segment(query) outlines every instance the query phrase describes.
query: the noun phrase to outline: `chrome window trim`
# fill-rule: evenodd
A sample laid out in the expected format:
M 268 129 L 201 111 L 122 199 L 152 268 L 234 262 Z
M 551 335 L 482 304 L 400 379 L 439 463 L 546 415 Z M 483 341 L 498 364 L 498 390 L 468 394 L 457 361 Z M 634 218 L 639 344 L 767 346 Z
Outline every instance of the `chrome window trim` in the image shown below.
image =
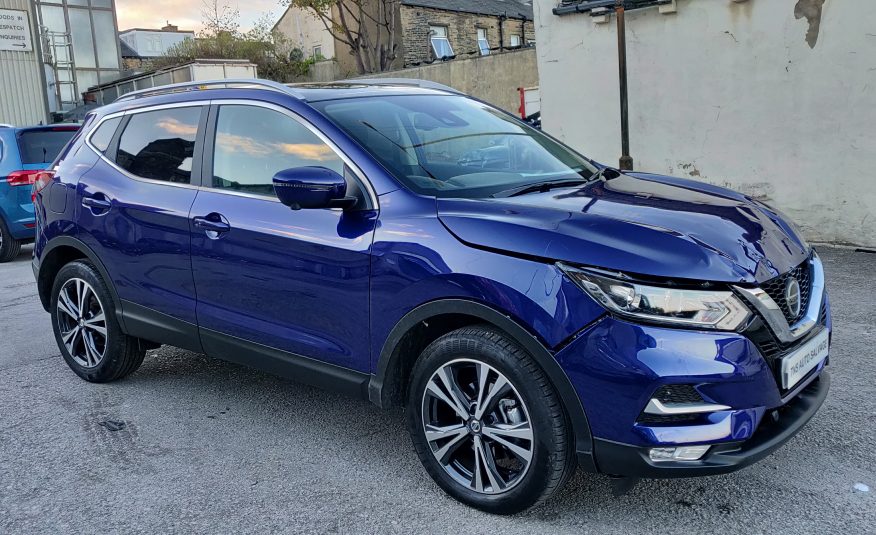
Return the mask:
M 378 197 L 370 181 L 366 179 L 360 167 L 353 162 L 334 142 L 303 117 L 289 109 L 269 102 L 240 99 L 214 99 L 210 103 L 217 106 L 230 105 L 240 105 L 260 107 L 272 110 L 287 116 L 300 124 L 309 130 L 328 146 L 352 171 L 361 188 L 369 197 L 374 210 L 379 210 Z M 210 186 L 203 186 L 203 188 L 215 192 L 261 199 L 266 199 L 280 202 L 274 196 L 230 191 Z M 212 150 L 208 151 L 204 151 L 212 155 Z
M 130 179 L 142 182 L 196 190 L 207 190 L 228 195 L 267 200 L 274 202 L 280 202 L 277 198 L 273 196 L 231 191 L 213 187 L 178 183 L 136 176 L 127 171 L 108 158 L 92 144 L 91 138 L 105 121 L 115 118 L 165 109 L 189 107 L 200 107 L 214 105 L 244 105 L 261 107 L 282 113 L 301 124 L 329 146 L 335 153 L 352 171 L 354 176 L 370 199 L 374 210 L 379 210 L 378 197 L 371 183 L 365 178 L 361 168 L 357 165 L 329 138 L 318 129 L 298 114 L 281 106 L 267 102 L 242 99 L 217 99 L 170 103 L 142 107 L 108 114 L 100 119 L 85 137 L 85 144 L 110 166 Z
M 106 157 L 104 153 L 95 147 L 91 140 L 92 137 L 104 122 L 110 119 L 165 109 L 189 107 L 200 107 L 209 106 L 210 100 L 200 100 L 198 101 L 172 103 L 150 106 L 117 112 L 102 117 L 100 121 L 92 127 L 85 138 L 85 144 L 100 158 L 114 169 L 130 179 L 141 182 L 168 186 L 180 188 L 197 190 L 200 186 L 190 183 L 186 184 L 142 177 L 133 174 L 122 168 L 115 162 Z
M 818 323 L 825 287 L 823 264 L 817 254 L 813 253 L 809 266 L 811 274 L 811 286 L 809 302 L 804 316 L 793 325 L 789 324 L 778 304 L 761 288 L 745 288 L 738 286 L 732 287 L 742 296 L 758 311 L 781 342 L 786 343 L 792 342 L 800 338 L 807 333 Z

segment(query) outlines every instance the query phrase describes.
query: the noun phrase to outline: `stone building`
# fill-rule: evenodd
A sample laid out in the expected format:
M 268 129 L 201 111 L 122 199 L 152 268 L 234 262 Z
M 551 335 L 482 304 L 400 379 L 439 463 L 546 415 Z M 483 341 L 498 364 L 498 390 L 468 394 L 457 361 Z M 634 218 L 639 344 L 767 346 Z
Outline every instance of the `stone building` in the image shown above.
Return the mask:
M 466 1 L 462 0 L 402 0 L 400 8 L 400 15 L 403 49 L 403 66 L 408 67 L 441 59 L 442 52 L 450 52 L 451 57 L 470 57 L 507 49 L 513 49 L 534 45 L 535 37 L 531 4 L 510 0 L 506 1 L 496 0 Z M 442 47 L 445 38 L 450 50 Z
M 403 68 L 441 61 L 485 55 L 505 50 L 534 46 L 535 38 L 531 0 L 399 0 L 396 4 L 398 25 L 396 37 L 399 47 L 392 68 Z M 339 72 L 344 76 L 359 74 L 356 63 L 348 45 L 334 38 L 311 11 L 289 6 L 273 29 L 290 39 L 308 56 L 315 50 L 320 50 L 323 57 L 337 62 Z M 332 10 L 332 19 L 337 21 L 337 5 Z

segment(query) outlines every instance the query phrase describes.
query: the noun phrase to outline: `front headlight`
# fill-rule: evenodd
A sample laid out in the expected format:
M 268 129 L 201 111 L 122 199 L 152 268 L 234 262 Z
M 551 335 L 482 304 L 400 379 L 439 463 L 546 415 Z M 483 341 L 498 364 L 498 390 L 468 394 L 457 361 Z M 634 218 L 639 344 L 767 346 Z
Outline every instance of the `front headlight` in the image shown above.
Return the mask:
M 698 328 L 733 331 L 737 330 L 745 324 L 750 315 L 749 309 L 730 291 L 681 289 L 645 285 L 626 280 L 617 279 L 560 264 L 560 268 L 585 291 L 609 310 L 620 316 L 659 323 Z

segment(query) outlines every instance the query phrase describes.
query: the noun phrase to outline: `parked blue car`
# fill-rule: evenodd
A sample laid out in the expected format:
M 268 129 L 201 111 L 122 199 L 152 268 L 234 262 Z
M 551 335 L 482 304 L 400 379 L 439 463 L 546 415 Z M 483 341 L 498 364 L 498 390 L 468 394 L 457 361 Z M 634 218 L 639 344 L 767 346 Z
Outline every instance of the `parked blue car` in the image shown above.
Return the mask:
M 32 267 L 62 355 L 74 372 L 89 382 L 115 381 L 136 371 L 147 350 L 166 343 L 366 398 L 380 407 L 405 406 L 411 439 L 427 472 L 450 496 L 480 509 L 504 515 L 528 509 L 558 491 L 577 468 L 617 477 L 618 490 L 639 478 L 698 476 L 731 472 L 765 457 L 797 433 L 816 412 L 827 395 L 831 320 L 822 262 L 789 220 L 775 210 L 743 194 L 691 180 L 613 169 L 592 161 L 510 115 L 446 87 L 418 81 L 364 81 L 291 87 L 262 81 L 230 81 L 169 86 L 130 94 L 88 116 L 81 132 L 34 187 L 38 226 Z
M 18 128 L 8 125 L 0 125 L 0 263 L 8 262 L 18 256 L 22 244 L 34 241 L 35 220 L 31 194 L 31 186 L 35 181 L 39 172 L 50 165 L 79 128 L 79 125 L 67 124 Z

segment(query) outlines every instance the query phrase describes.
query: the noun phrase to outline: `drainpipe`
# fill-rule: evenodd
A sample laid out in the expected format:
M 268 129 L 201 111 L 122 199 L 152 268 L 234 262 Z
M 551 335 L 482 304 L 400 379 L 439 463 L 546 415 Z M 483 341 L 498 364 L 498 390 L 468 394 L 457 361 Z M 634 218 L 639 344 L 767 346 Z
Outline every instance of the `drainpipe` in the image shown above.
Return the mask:
M 525 16 L 522 15 L 521 18 L 520 36 L 521 42 L 521 48 L 525 48 L 527 46 L 526 41 L 526 36 L 525 25 L 527 20 Z
M 624 16 L 625 12 L 624 5 L 624 0 L 616 0 L 616 16 L 617 22 L 618 44 L 619 82 L 622 154 L 619 160 L 619 168 L 622 170 L 633 170 L 633 160 L 629 153 L 628 97 L 627 71 L 626 56 L 625 21 Z
M 503 24 L 507 17 L 505 14 L 499 16 L 498 21 L 499 19 L 499 48 L 500 52 L 504 51 L 504 33 Z

